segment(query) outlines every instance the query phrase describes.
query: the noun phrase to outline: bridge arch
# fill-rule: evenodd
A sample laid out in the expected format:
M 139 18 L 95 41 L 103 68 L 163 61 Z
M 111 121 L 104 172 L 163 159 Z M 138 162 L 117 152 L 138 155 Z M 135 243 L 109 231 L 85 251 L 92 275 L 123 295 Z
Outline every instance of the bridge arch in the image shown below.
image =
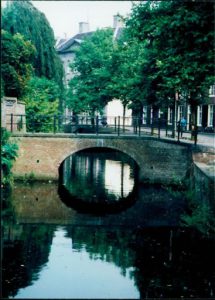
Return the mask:
M 62 165 L 65 160 L 66 159 L 72 155 L 73 155 L 77 153 L 85 150 L 96 149 L 108 149 L 112 150 L 117 151 L 126 155 L 134 161 L 138 167 L 139 169 L 140 167 L 140 163 L 136 160 L 137 158 L 133 155 L 130 153 L 126 153 L 126 151 L 121 149 L 118 148 L 120 147 L 106 146 L 101 146 L 95 145 L 97 146 L 81 147 L 80 149 L 76 150 L 71 153 L 67 153 L 63 156 L 63 160 L 60 162 L 59 167 L 59 169 L 61 165 Z
M 58 180 L 59 176 L 58 169 L 65 158 L 81 150 L 93 148 L 109 148 L 126 154 L 134 160 L 139 167 L 139 180 L 144 181 L 148 180 L 153 182 L 170 183 L 176 179 L 180 180 L 184 179 L 191 163 L 191 152 L 189 147 L 181 143 L 158 140 L 147 137 L 131 137 L 101 136 L 93 136 L 85 135 L 81 136 L 43 135 L 37 135 L 30 134 L 13 138 L 18 143 L 19 149 L 18 157 L 12 170 L 15 178 L 22 178 L 34 173 L 35 179 L 50 180 Z

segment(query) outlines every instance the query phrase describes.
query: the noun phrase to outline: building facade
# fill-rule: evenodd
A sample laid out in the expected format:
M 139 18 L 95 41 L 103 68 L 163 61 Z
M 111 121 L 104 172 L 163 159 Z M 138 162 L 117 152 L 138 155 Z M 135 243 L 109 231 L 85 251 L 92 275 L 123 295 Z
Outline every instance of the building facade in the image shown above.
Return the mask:
M 215 132 L 215 85 L 210 87 L 209 94 L 209 98 L 202 104 L 197 106 L 197 122 L 198 130 L 202 132 L 206 132 L 210 133 Z M 168 107 L 166 110 L 151 106 L 143 106 L 142 123 L 144 125 L 149 125 L 152 123 L 152 119 L 155 118 L 155 119 L 160 118 L 166 126 L 166 123 L 169 127 L 173 126 L 173 118 L 174 112 L 172 107 Z M 186 130 L 192 130 L 191 117 L 191 106 L 185 102 L 182 105 L 179 101 L 175 109 L 175 123 L 179 122 L 183 116 L 186 120 Z

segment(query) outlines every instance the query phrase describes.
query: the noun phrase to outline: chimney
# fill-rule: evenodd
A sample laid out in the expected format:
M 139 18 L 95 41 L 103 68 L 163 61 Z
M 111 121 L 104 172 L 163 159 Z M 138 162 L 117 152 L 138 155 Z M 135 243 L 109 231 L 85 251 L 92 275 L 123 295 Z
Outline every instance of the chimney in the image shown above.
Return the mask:
M 116 15 L 114 15 L 113 18 L 113 27 L 114 29 L 119 28 L 125 27 L 124 26 L 124 25 L 123 21 L 120 16 Z
M 79 33 L 84 33 L 89 32 L 89 23 L 85 22 L 79 22 Z

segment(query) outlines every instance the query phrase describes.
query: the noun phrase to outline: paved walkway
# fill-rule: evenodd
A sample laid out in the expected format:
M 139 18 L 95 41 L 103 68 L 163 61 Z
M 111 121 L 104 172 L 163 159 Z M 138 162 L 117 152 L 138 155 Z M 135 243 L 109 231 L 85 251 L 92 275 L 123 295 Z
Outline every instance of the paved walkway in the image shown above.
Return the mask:
M 202 145 L 211 147 L 215 148 L 215 133 L 198 133 L 197 140 L 197 145 Z M 172 138 L 172 131 L 169 130 L 166 137 L 166 130 L 161 129 L 160 132 L 160 137 L 165 139 L 172 140 L 178 140 L 178 132 L 175 132 L 175 138 Z M 191 132 L 185 132 L 184 134 L 183 132 L 182 139 L 180 135 L 180 141 L 186 142 L 189 143 L 194 144 L 194 140 L 191 139 Z M 141 136 L 147 135 L 152 136 L 151 133 L 151 128 L 148 128 L 145 127 L 141 128 Z M 125 134 L 129 133 L 133 134 L 133 128 L 126 127 L 126 131 Z M 154 133 L 153 136 L 158 136 L 158 129 L 154 129 Z M 123 135 L 123 133 L 121 130 L 120 134 Z
M 199 133 L 197 137 L 197 145 L 202 145 L 206 146 L 213 147 L 215 148 L 215 134 L 212 133 L 210 134 Z M 191 140 L 191 133 L 183 133 L 182 139 L 180 136 L 180 141 L 186 142 L 194 144 L 194 140 Z M 177 136 L 176 134 L 175 140 L 177 140 Z M 163 137 L 165 137 L 162 134 L 160 135 Z
M 215 148 L 215 133 L 198 133 L 197 140 L 197 144 L 199 145 L 203 145 L 213 147 Z M 166 130 L 161 129 L 160 132 L 160 137 L 166 139 L 170 140 L 170 139 L 174 140 L 178 140 L 178 133 L 176 130 L 175 134 L 175 138 L 172 138 L 172 132 L 170 129 L 167 133 L 167 137 L 166 134 Z M 179 137 L 180 141 L 187 142 L 193 144 L 194 144 L 194 140 L 191 139 L 191 132 L 184 132 L 182 136 Z M 142 128 L 141 129 L 141 135 L 144 136 L 144 134 L 149 135 L 151 135 L 151 128 L 148 128 L 144 127 Z M 158 136 L 158 129 L 154 129 L 154 136 Z M 134 130 L 130 128 L 131 129 L 128 129 L 130 132 Z

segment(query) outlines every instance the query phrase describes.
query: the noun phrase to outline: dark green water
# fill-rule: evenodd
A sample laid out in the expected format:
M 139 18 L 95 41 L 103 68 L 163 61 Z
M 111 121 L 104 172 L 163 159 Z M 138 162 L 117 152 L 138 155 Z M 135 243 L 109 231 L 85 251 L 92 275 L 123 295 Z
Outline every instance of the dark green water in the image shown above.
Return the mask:
M 3 298 L 46 298 L 89 299 L 104 298 L 108 299 L 173 298 L 215 298 L 215 292 L 215 241 L 202 236 L 196 231 L 179 227 L 180 215 L 184 212 L 185 204 L 185 198 L 179 193 L 174 193 L 162 187 L 144 186 L 138 184 L 138 171 L 131 160 L 116 153 L 95 153 L 90 155 L 86 152 L 67 160 L 61 170 L 64 175 L 60 181 L 60 187 L 54 183 L 38 183 L 30 184 L 16 183 L 12 192 L 10 204 L 3 220 L 3 256 L 2 284 Z

